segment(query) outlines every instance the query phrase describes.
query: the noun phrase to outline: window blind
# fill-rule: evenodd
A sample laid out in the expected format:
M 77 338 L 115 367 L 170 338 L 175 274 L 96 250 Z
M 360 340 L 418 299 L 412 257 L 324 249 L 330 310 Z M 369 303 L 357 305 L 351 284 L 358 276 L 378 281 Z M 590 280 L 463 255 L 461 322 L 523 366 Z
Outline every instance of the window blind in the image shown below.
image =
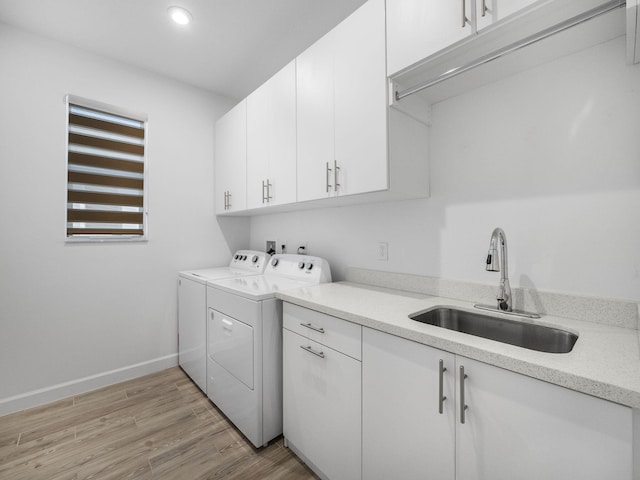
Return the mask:
M 91 108 L 69 100 L 68 107 L 67 207 L 67 238 L 106 239 L 144 238 L 146 229 L 145 212 L 145 142 L 146 120 L 126 116 L 103 109 Z

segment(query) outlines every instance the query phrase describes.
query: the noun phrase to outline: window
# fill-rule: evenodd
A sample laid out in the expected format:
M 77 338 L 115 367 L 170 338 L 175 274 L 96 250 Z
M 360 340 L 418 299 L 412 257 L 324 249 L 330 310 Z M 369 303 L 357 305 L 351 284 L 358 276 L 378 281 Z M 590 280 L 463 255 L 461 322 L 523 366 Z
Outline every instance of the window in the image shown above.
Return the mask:
M 146 116 L 132 113 L 116 108 L 67 95 L 68 117 L 67 175 L 67 212 L 66 235 L 68 240 L 145 240 L 147 231 L 146 212 Z

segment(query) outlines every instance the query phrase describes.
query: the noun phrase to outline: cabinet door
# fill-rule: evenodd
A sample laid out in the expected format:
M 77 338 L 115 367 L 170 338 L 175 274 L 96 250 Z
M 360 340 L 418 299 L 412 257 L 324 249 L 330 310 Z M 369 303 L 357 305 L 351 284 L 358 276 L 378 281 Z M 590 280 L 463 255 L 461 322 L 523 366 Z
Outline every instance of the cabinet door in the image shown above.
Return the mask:
M 463 27 L 463 4 L 468 20 L 472 20 L 472 9 L 475 0 L 387 0 L 387 73 L 391 75 L 474 33 L 470 22 L 466 22 Z
M 335 480 L 346 479 L 361 480 L 361 362 L 290 331 L 284 328 L 283 349 L 283 424 L 284 436 L 292 447 L 300 453 L 328 478 Z M 308 347 L 318 353 L 322 352 L 322 357 L 300 347 Z
M 216 213 L 222 213 L 246 210 L 246 100 L 243 100 L 216 122 L 215 168 L 216 202 Z M 229 193 L 228 202 L 225 202 L 225 192 Z
M 277 205 L 294 202 L 296 198 L 296 119 L 295 60 L 277 73 L 247 97 L 247 208 L 257 208 L 270 205 Z
M 441 480 L 454 479 L 455 454 L 454 449 L 455 416 L 454 355 L 404 339 L 369 329 L 363 328 L 363 375 L 363 478 L 384 480 L 393 478 L 404 479 L 432 478 Z M 443 395 L 447 397 L 443 404 L 443 414 L 439 413 L 439 361 L 443 359 Z
M 460 406 L 458 405 L 456 441 L 457 445 L 457 476 L 458 480 L 483 479 L 556 480 L 573 478 L 583 480 L 632 479 L 632 422 L 631 409 L 567 389 L 465 358 L 457 357 L 458 367 L 463 365 L 466 376 L 465 382 L 465 424 L 460 423 Z
M 337 195 L 345 195 L 384 190 L 388 188 L 387 141 L 387 85 L 385 63 L 385 13 L 384 0 L 370 0 L 335 28 L 334 88 L 335 122 L 335 160 L 337 164 Z
M 334 161 L 334 93 L 333 62 L 334 32 L 331 31 L 302 53 L 296 60 L 297 118 L 297 201 L 313 200 L 326 197 L 333 193 L 333 184 L 327 169 Z
M 251 209 L 265 206 L 262 195 L 267 191 L 261 187 L 269 174 L 269 163 L 271 138 L 270 125 L 271 95 L 268 81 L 259 87 L 247 97 L 247 208 Z
M 179 364 L 183 369 L 202 391 L 206 393 L 206 324 L 207 320 L 206 289 L 206 285 L 180 277 L 178 289 L 178 332 Z
M 536 2 L 538 0 L 476 0 L 477 16 L 477 30 L 479 31 L 504 18 Z

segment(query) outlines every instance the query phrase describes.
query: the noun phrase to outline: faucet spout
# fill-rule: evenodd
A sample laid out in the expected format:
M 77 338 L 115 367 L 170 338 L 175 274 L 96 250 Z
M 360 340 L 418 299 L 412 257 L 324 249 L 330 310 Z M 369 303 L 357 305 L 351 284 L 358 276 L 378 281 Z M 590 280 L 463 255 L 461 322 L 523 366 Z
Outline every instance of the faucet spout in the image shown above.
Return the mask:
M 490 241 L 490 245 L 486 261 L 486 270 L 501 273 L 498 291 L 496 298 L 497 302 L 498 310 L 511 312 L 513 310 L 512 305 L 512 298 L 508 275 L 508 266 L 507 243 L 505 232 L 500 228 L 495 228 L 492 233 Z

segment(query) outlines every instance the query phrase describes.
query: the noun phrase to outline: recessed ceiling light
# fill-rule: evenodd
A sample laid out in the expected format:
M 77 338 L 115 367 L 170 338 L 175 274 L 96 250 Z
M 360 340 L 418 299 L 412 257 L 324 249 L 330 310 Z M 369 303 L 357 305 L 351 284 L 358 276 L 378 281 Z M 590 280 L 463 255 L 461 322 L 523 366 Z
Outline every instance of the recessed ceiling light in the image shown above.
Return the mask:
M 180 25 L 186 25 L 190 23 L 192 19 L 192 16 L 190 12 L 182 7 L 176 6 L 172 6 L 168 8 L 168 13 L 174 22 Z

